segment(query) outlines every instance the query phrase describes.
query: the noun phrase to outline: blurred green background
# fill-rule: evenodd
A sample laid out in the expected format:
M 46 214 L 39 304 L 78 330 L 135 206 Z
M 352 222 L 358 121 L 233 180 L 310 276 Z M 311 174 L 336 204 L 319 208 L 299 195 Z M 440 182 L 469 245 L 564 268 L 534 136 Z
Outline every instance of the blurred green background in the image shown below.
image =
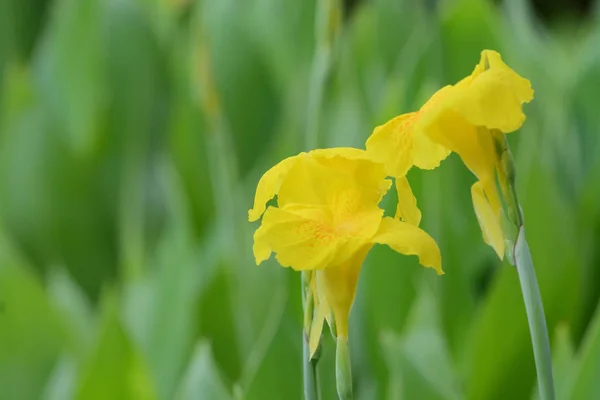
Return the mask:
M 336 40 L 324 59 L 317 45 L 315 16 L 320 0 L 1 0 L 0 5 L 0 399 L 300 399 L 302 390 L 300 274 L 278 267 L 274 259 L 256 268 L 251 251 L 253 229 L 246 216 L 260 175 L 279 160 L 305 149 L 305 131 L 312 133 L 320 146 L 362 146 L 373 127 L 400 113 L 417 109 L 436 89 L 470 74 L 483 48 L 499 49 L 507 63 L 533 83 L 536 99 L 526 107 L 527 122 L 520 132 L 509 136 L 518 167 L 517 181 L 552 341 L 558 399 L 600 399 L 600 101 L 600 1 L 346 0 Z M 440 277 L 382 246 L 374 248 L 365 264 L 351 321 L 351 346 L 356 399 L 535 399 L 535 368 L 516 270 L 500 263 L 482 239 L 469 197 L 473 177 L 454 154 L 435 172 L 410 171 L 409 177 L 423 213 L 423 227 L 440 243 L 446 276 Z M 334 343 L 327 333 L 319 367 L 324 399 L 335 399 Z M 310 80 L 321 75 L 322 101 L 316 121 L 307 126 Z

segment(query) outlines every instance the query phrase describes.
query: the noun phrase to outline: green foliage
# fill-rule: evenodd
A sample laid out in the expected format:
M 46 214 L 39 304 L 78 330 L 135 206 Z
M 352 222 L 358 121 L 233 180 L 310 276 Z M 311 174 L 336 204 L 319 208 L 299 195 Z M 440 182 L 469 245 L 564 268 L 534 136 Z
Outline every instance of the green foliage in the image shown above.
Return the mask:
M 252 235 L 256 225 L 245 221 L 259 176 L 278 160 L 304 150 L 309 81 L 315 49 L 315 1 L 241 0 L 198 1 L 184 0 L 8 0 L 0 3 L 0 399 L 298 399 L 302 389 L 300 275 L 278 267 L 273 259 L 256 268 L 252 255 Z M 541 22 L 526 1 L 449 0 L 445 1 L 363 0 L 344 16 L 340 39 L 334 49 L 331 76 L 325 83 L 318 137 L 324 145 L 362 146 L 374 126 L 397 114 L 417 109 L 436 89 L 470 73 L 484 47 L 500 50 L 508 64 L 532 82 L 536 99 L 526 107 L 527 121 L 521 132 L 509 135 L 517 165 L 517 184 L 552 339 L 558 400 L 600 398 L 597 376 L 600 359 L 600 115 L 597 111 L 600 62 L 600 23 L 591 14 L 577 26 L 559 29 Z M 375 247 L 365 264 L 351 321 L 350 348 L 355 399 L 536 399 L 533 354 L 515 269 L 498 262 L 491 248 L 484 244 L 471 204 L 470 187 L 475 179 L 454 154 L 435 171 L 411 171 L 409 177 L 423 214 L 423 227 L 440 243 L 446 275 L 439 277 L 384 247 Z M 335 343 L 325 330 L 319 369 L 324 399 L 335 397 Z M 387 211 L 394 209 L 394 192 L 384 200 Z

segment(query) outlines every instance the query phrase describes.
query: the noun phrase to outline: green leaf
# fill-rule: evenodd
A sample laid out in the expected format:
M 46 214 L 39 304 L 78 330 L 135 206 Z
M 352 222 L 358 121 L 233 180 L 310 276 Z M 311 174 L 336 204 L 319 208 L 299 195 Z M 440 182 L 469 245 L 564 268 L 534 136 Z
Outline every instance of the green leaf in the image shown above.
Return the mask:
M 64 0 L 55 3 L 47 30 L 35 61 L 43 101 L 45 106 L 52 114 L 61 131 L 67 135 L 65 139 L 76 153 L 83 154 L 89 153 L 97 144 L 99 128 L 102 124 L 103 106 L 106 99 L 106 46 L 102 39 L 102 9 L 101 2 L 94 0 L 82 2 L 75 0 Z
M 257 47 L 252 45 L 253 33 L 249 26 L 244 8 L 230 1 L 202 2 L 202 18 L 194 18 L 194 38 L 200 38 L 198 27 L 205 23 L 204 29 L 209 45 L 214 78 L 224 118 L 232 135 L 239 174 L 243 175 L 254 166 L 256 161 L 263 153 L 267 143 L 272 139 L 280 113 L 280 95 L 274 84 L 273 79 L 264 57 Z M 220 21 L 229 21 L 226 27 Z
M 417 398 L 422 399 L 459 399 L 463 398 L 457 375 L 451 357 L 440 323 L 439 314 L 433 293 L 423 284 L 420 289 L 418 298 L 412 308 L 407 327 L 400 337 L 388 331 L 382 338 L 382 343 L 391 375 L 390 379 L 391 383 L 388 392 L 388 398 L 407 399 Z
M 472 324 L 471 329 L 465 338 L 467 347 L 462 365 L 464 375 L 467 379 L 467 399 L 489 399 L 524 398 L 530 395 L 535 377 L 533 353 L 516 269 L 503 265 L 496 273 L 491 286 Z
M 454 83 L 471 73 L 475 65 L 479 62 L 480 52 L 484 49 L 491 49 L 498 50 L 499 34 L 497 15 L 494 11 L 492 3 L 484 0 L 460 0 L 441 4 L 447 8 L 443 10 L 444 14 L 442 18 L 441 35 L 445 57 L 444 63 L 445 67 L 444 72 L 449 84 Z
M 116 301 L 108 296 L 103 305 L 103 316 L 102 327 L 94 350 L 83 368 L 76 393 L 76 399 L 87 400 L 103 399 L 126 400 L 131 399 L 148 400 L 157 399 L 154 383 L 151 379 L 148 369 L 138 350 L 127 335 L 122 326 L 119 316 Z
M 66 340 L 65 331 L 60 319 L 48 300 L 39 281 L 27 268 L 12 261 L 3 260 L 0 268 L 0 336 L 0 398 L 15 399 L 30 399 L 39 398 L 43 387 Z
M 176 395 L 174 399 L 179 400 L 211 399 L 222 400 L 233 399 L 220 377 L 217 367 L 213 360 L 209 344 L 205 342 L 201 342 L 196 347 L 194 351 L 189 365 L 183 375 L 182 380 Z
M 55 366 L 46 384 L 42 398 L 44 400 L 60 400 L 71 399 L 74 397 L 77 374 L 77 364 L 73 357 L 66 354 L 63 354 Z
M 578 356 L 579 362 L 579 366 L 573 371 L 575 378 L 570 395 L 564 398 L 573 400 L 582 399 L 594 399 L 600 397 L 600 382 L 598 379 L 598 371 L 600 371 L 600 305 L 587 331 L 584 341 L 581 346 Z
M 578 365 L 575 353 L 575 349 L 571 337 L 569 325 L 563 324 L 558 324 L 556 328 L 554 339 L 553 341 L 554 345 L 552 350 L 553 354 L 553 368 L 556 399 L 560 400 L 564 400 L 568 399 L 573 386 L 575 375 Z M 536 384 L 533 394 L 532 399 L 537 400 L 540 398 L 538 389 Z
M 90 304 L 82 290 L 71 278 L 63 268 L 55 268 L 51 270 L 48 280 L 47 289 L 50 299 L 61 316 L 69 339 L 69 347 L 78 355 L 82 355 L 86 354 L 90 347 L 94 338 L 96 325 Z

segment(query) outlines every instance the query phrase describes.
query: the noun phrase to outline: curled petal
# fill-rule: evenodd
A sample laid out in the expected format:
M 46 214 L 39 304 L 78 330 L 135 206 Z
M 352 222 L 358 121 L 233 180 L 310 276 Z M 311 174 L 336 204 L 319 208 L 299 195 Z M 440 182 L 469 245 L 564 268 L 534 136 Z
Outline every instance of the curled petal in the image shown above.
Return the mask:
M 248 211 L 248 218 L 250 222 L 258 220 L 265 211 L 267 202 L 271 200 L 278 192 L 280 187 L 288 172 L 296 162 L 298 156 L 294 156 L 285 159 L 270 169 L 262 176 L 257 186 L 253 208 Z
M 386 123 L 375 128 L 372 134 L 368 139 L 366 143 L 366 150 L 373 159 L 386 165 L 386 169 L 388 174 L 395 177 L 404 176 L 413 165 L 412 156 L 414 123 L 417 121 L 418 113 L 414 112 L 405 114 L 396 117 Z
M 439 167 L 440 163 L 448 157 L 451 151 L 445 147 L 433 141 L 425 134 L 421 131 L 418 131 L 418 134 L 415 134 L 413 140 L 413 146 L 412 157 L 414 165 L 420 169 L 431 170 Z
M 484 50 L 479 64 L 469 79 L 465 79 L 455 86 L 455 96 L 447 105 L 461 115 L 472 125 L 485 127 L 489 129 L 497 129 L 506 133 L 519 129 L 525 120 L 525 116 L 522 110 L 522 104 L 531 101 L 533 97 L 533 92 L 530 82 L 520 76 L 503 62 L 500 55 L 496 51 Z
M 483 183 L 479 181 L 472 185 L 471 191 L 473 204 L 476 216 L 480 226 L 485 243 L 491 246 L 502 261 L 505 249 L 505 245 L 503 233 L 500 222 L 499 217 L 490 204 L 490 202 L 486 196 Z
M 382 221 L 379 230 L 372 240 L 374 243 L 385 244 L 394 250 L 402 254 L 409 255 L 417 255 L 419 259 L 420 264 L 426 267 L 434 268 L 439 275 L 443 274 L 441 263 L 441 256 L 440 251 L 434 239 L 421 229 L 408 223 L 402 222 L 390 217 L 385 217 Z
M 416 226 L 418 226 L 421 220 L 421 212 L 417 206 L 417 201 L 406 177 L 396 178 L 396 187 L 398 198 L 398 200 L 395 218 L 400 218 L 406 222 Z

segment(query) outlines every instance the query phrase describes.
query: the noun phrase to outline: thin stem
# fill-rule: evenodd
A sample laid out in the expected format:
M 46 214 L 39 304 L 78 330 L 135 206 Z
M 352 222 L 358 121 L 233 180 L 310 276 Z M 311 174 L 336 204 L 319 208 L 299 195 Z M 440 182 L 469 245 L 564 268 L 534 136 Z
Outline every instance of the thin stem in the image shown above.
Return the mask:
M 541 400 L 555 400 L 553 378 L 551 354 L 547 328 L 542 301 L 528 244 L 526 240 L 524 227 L 521 226 L 515 243 L 514 258 L 515 264 L 519 275 L 531 336 L 537 373 L 539 391 Z
M 317 371 L 317 360 L 309 360 L 310 355 L 309 342 L 308 336 L 303 333 L 303 365 L 304 387 L 304 394 L 305 400 L 320 400 L 320 390 Z
M 320 400 L 320 389 L 318 380 L 317 367 L 318 358 L 311 359 L 310 348 L 309 344 L 310 338 L 310 328 L 312 321 L 312 299 L 310 291 L 310 286 L 312 278 L 310 271 L 303 271 L 302 274 L 301 284 L 302 302 L 304 314 L 302 341 L 303 345 L 303 371 L 304 393 L 305 400 Z

